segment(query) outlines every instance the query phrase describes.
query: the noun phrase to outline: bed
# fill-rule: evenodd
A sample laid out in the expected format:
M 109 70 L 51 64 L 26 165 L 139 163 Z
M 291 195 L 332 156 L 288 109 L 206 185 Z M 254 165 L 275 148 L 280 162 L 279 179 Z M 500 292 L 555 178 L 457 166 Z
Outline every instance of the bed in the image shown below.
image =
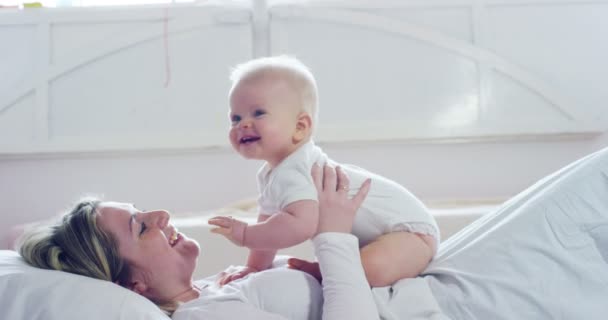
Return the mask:
M 532 268 L 545 273 L 548 267 L 555 272 L 542 279 L 549 279 L 563 289 L 541 297 L 529 288 L 530 282 L 518 283 L 516 288 L 500 291 L 510 298 L 495 300 L 478 292 L 466 291 L 478 299 L 466 301 L 475 305 L 480 298 L 489 299 L 494 302 L 481 303 L 480 307 L 497 306 L 485 312 L 497 316 L 513 310 L 512 289 L 516 289 L 515 300 L 528 304 L 543 300 L 533 311 L 543 310 L 553 315 L 558 314 L 567 315 L 559 318 L 570 319 L 582 314 L 584 319 L 603 319 L 608 311 L 602 301 L 606 296 L 608 279 L 605 272 L 608 261 L 605 214 L 608 207 L 608 148 L 580 160 L 549 176 L 498 207 L 475 207 L 432 210 L 447 241 L 441 246 L 438 255 L 425 272 L 448 272 L 454 261 L 447 263 L 439 262 L 459 251 L 470 254 L 472 258 L 459 260 L 479 267 L 481 262 L 484 268 L 501 275 L 505 266 L 511 273 L 523 272 L 518 281 L 537 274 L 524 271 Z M 52 320 L 93 319 L 169 319 L 159 309 L 146 299 L 128 290 L 108 282 L 55 271 L 37 269 L 24 264 L 15 251 L 3 250 L 0 254 L 0 319 L 48 319 Z M 204 275 L 218 271 L 230 264 L 243 263 L 246 250 L 232 246 L 226 239 L 210 234 L 205 222 L 209 212 L 176 215 L 174 222 L 184 232 L 201 242 L 202 247 L 201 266 L 208 265 L 210 270 L 201 269 L 197 272 Z M 255 206 L 248 202 L 244 205 L 228 206 L 212 213 L 231 215 L 243 219 L 255 219 Z M 310 256 L 310 248 L 303 246 L 284 251 L 306 258 Z M 580 255 L 570 257 L 562 253 L 564 246 L 581 252 L 585 259 L 580 259 Z M 538 233 L 549 237 L 551 241 L 540 243 L 532 239 Z M 493 252 L 493 260 L 478 260 L 485 250 Z M 535 230 L 515 236 L 517 229 L 523 225 Z M 511 219 L 534 219 L 522 224 L 507 224 Z M 570 265 L 550 260 L 560 254 Z M 556 199 L 567 202 L 569 206 L 554 208 Z M 576 216 L 577 220 L 562 219 L 564 207 L 568 215 Z M 539 265 L 528 258 L 530 253 L 542 259 Z M 555 319 L 555 316 L 524 317 L 525 319 Z M 512 260 L 514 249 L 521 253 L 516 261 Z M 448 295 L 448 299 L 459 300 L 462 296 Z M 208 262 L 218 259 L 220 265 L 214 266 Z M 550 216 L 549 224 L 538 221 Z M 573 282 L 580 287 L 562 287 Z M 506 242 L 509 250 L 490 246 L 504 246 Z M 498 275 L 485 281 L 496 282 Z M 520 240 L 527 237 L 533 240 L 528 242 Z M 572 265 L 578 265 L 581 269 L 571 269 Z M 462 228 L 454 237 L 449 235 Z M 483 277 L 486 273 L 472 273 Z M 493 235 L 493 241 L 489 241 L 488 235 Z M 577 191 L 570 195 L 569 190 Z M 500 302 L 502 309 L 495 304 Z M 573 303 L 561 303 L 567 300 Z

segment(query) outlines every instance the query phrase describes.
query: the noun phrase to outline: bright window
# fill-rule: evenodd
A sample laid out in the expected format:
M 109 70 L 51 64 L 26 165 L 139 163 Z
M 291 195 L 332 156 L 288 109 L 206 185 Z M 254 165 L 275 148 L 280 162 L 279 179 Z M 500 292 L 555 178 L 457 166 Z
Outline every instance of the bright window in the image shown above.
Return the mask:
M 103 6 L 130 5 L 161 4 L 174 3 L 188 3 L 197 2 L 197 0 L 37 0 L 39 1 L 31 0 L 0 0 L 0 7 L 22 7 L 26 3 L 38 3 L 45 7 L 80 7 Z

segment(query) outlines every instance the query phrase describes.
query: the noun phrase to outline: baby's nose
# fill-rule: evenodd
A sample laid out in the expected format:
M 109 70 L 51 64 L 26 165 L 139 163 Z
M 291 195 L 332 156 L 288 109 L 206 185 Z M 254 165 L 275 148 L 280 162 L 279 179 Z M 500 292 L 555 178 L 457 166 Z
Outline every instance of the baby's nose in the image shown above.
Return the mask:
M 240 124 L 240 127 L 243 128 L 247 128 L 251 127 L 251 121 L 249 120 L 242 120 Z

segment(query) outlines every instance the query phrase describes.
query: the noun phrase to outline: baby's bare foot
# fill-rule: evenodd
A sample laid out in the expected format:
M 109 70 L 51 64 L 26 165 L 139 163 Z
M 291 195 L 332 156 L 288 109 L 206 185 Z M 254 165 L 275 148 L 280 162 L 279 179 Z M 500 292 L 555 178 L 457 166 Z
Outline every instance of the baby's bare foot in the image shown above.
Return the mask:
M 288 261 L 288 267 L 292 269 L 300 270 L 309 274 L 316 278 L 322 284 L 322 277 L 319 266 L 318 262 L 312 262 L 296 258 L 289 258 Z

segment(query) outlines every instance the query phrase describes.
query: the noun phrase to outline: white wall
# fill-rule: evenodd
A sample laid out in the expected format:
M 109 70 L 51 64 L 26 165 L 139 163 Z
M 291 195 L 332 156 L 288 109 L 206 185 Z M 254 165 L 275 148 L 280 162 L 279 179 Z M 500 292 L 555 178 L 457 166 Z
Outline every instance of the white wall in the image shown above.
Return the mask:
M 318 141 L 438 140 L 557 135 L 593 136 L 608 128 L 605 104 L 608 94 L 600 85 L 607 74 L 608 1 L 520 0 L 420 1 L 366 0 L 352 1 L 245 0 L 210 2 L 194 5 L 65 9 L 0 10 L 0 53 L 0 73 L 0 154 L 55 153 L 61 152 L 195 148 L 226 145 L 228 72 L 235 64 L 256 56 L 286 53 L 296 55 L 309 65 L 317 78 L 320 90 L 321 121 L 318 127 Z
M 115 200 L 133 202 L 142 208 L 165 208 L 175 212 L 209 210 L 256 194 L 254 175 L 259 163 L 242 160 L 226 146 L 228 70 L 236 63 L 258 55 L 292 53 L 310 65 L 320 84 L 321 118 L 318 140 L 336 160 L 354 163 L 397 180 L 431 205 L 499 201 L 520 191 L 539 178 L 577 158 L 608 145 L 608 93 L 603 86 L 607 73 L 608 1 L 523 0 L 419 1 L 282 1 L 246 0 L 169 7 L 37 10 L 24 12 L 0 9 L 0 218 L 0 235 L 13 225 L 51 216 L 82 195 L 93 192 Z
M 108 199 L 134 203 L 141 208 L 165 208 L 175 213 L 207 211 L 256 195 L 255 174 L 259 163 L 242 159 L 229 149 L 212 151 L 168 154 L 149 153 L 124 155 L 84 156 L 58 156 L 24 159 L 0 159 L 0 211 L 2 216 L 0 234 L 4 234 L 11 225 L 47 218 L 60 212 L 69 204 L 85 194 L 103 195 Z M 500 201 L 521 191 L 539 178 L 584 155 L 608 145 L 608 133 L 594 140 L 473 143 L 437 144 L 381 143 L 366 145 L 325 145 L 326 151 L 340 161 L 354 163 L 392 178 L 406 186 L 429 205 L 439 206 Z

